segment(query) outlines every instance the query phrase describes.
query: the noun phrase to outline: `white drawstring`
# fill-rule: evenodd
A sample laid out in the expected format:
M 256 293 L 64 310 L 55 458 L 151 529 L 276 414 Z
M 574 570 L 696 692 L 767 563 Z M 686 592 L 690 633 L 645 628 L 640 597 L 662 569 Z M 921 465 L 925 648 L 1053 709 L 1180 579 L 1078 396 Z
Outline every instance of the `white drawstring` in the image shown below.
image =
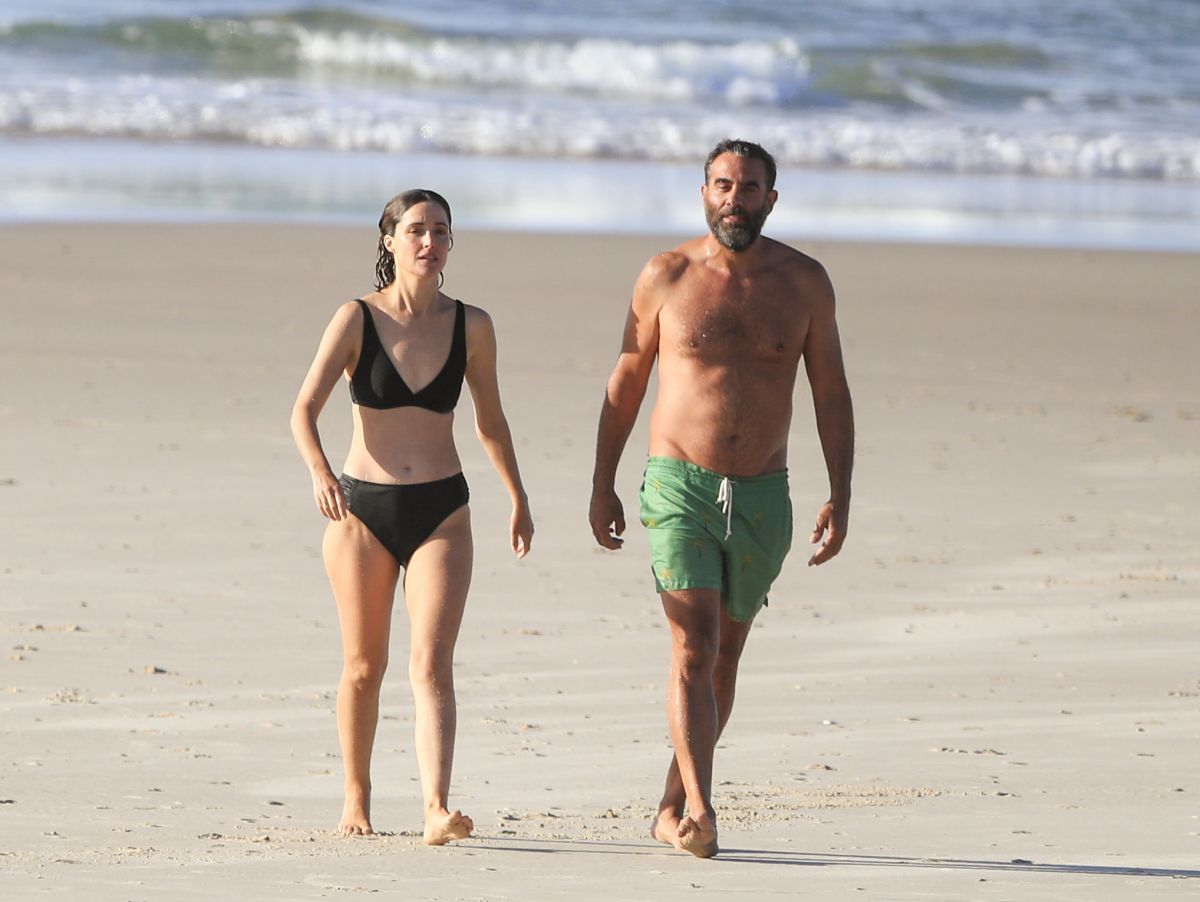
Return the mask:
M 727 525 L 725 539 L 728 540 L 732 534 L 731 526 L 733 503 L 733 484 L 727 476 L 722 478 L 718 493 L 716 500 L 721 507 L 727 518 Z

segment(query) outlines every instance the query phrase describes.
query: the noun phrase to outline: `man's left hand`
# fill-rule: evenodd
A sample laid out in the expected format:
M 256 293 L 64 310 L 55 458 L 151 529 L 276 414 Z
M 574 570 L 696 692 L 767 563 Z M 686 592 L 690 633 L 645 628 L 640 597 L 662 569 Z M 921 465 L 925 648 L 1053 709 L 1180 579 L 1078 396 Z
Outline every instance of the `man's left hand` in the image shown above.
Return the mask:
M 808 561 L 809 566 L 821 565 L 838 554 L 846 537 L 848 522 L 848 513 L 843 505 L 838 507 L 831 501 L 823 505 L 817 515 L 815 527 L 810 537 L 810 545 L 820 542 L 820 546 Z

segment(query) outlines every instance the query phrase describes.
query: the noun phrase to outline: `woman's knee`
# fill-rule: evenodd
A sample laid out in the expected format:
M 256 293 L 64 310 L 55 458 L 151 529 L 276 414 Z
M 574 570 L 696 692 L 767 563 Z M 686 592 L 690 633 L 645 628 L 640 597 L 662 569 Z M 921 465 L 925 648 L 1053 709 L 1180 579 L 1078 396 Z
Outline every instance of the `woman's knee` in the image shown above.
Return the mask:
M 414 647 L 410 655 L 409 668 L 409 676 L 414 687 L 444 688 L 452 685 L 453 675 L 452 669 L 453 661 L 452 652 L 435 647 L 427 648 Z
M 387 657 L 352 656 L 345 659 L 343 667 L 343 682 L 348 683 L 359 691 L 378 690 L 381 684 L 387 668 Z

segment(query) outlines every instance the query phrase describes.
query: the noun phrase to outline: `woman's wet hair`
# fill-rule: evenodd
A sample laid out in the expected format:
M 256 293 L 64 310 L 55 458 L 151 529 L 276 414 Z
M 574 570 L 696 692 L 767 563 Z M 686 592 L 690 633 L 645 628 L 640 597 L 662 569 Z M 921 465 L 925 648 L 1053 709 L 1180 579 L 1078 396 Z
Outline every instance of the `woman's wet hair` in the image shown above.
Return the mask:
M 445 211 L 448 227 L 453 223 L 450 206 L 444 197 L 433 190 L 419 188 L 407 191 L 395 196 L 386 204 L 379 220 L 380 237 L 378 243 L 375 286 L 380 291 L 395 280 L 395 261 L 393 255 L 384 246 L 384 237 L 392 234 L 405 213 L 412 207 L 418 204 L 428 202 L 437 204 Z

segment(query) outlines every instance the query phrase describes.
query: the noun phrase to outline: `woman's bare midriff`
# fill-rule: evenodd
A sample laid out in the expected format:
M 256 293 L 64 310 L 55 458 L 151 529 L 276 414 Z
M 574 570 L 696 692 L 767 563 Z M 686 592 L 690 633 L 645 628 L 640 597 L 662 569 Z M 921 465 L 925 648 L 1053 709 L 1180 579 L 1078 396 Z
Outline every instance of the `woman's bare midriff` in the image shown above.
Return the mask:
M 405 484 L 427 483 L 452 476 L 462 471 L 453 436 L 454 413 L 438 413 L 415 407 L 380 410 L 355 406 L 353 410 L 354 432 L 342 472 L 366 482 Z

